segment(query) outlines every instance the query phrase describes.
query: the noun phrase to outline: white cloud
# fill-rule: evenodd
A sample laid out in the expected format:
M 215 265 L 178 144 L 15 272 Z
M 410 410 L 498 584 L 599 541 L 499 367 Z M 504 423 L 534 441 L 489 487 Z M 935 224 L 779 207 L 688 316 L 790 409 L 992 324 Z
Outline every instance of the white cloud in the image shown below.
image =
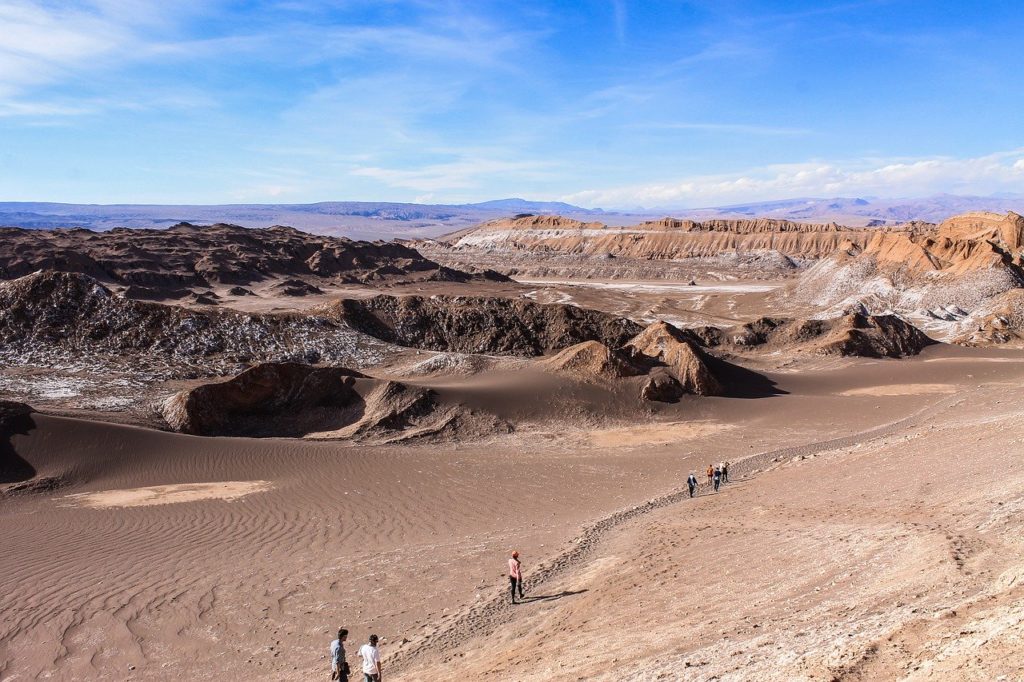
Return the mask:
M 1002 191 L 1020 191 L 1024 184 L 1024 149 L 970 158 L 936 158 L 886 161 L 822 162 L 765 166 L 734 174 L 696 175 L 662 183 L 582 191 L 563 196 L 561 200 L 585 206 L 618 207 L 698 207 L 808 196 L 823 197 L 868 195 L 885 197 L 918 196 L 945 192 L 961 194 L 989 194 Z
M 492 180 L 497 176 L 506 180 L 511 177 L 522 179 L 540 179 L 547 176 L 547 169 L 554 165 L 548 162 L 512 161 L 466 157 L 450 162 L 433 164 L 414 169 L 392 169 L 376 167 L 360 167 L 351 171 L 352 175 L 373 178 L 393 187 L 431 193 L 480 187 L 486 180 Z

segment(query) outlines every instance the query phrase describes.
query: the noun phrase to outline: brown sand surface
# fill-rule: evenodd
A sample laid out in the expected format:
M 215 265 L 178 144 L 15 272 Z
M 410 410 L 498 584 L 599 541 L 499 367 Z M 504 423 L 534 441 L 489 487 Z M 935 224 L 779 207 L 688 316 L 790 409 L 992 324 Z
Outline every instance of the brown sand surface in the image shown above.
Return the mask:
M 324 672 L 331 631 L 342 624 L 352 631 L 350 652 L 373 630 L 385 638 L 382 655 L 400 679 L 418 680 L 458 673 L 465 679 L 570 679 L 643 677 L 652 669 L 671 679 L 692 676 L 789 679 L 847 664 L 868 666 L 866 679 L 890 679 L 886 634 L 896 627 L 900 647 L 943 642 L 932 635 L 968 629 L 984 608 L 1001 609 L 998 577 L 1012 568 L 1013 540 L 1004 537 L 1019 513 L 1019 417 L 1015 387 L 1024 375 L 1024 354 L 938 347 L 915 360 L 845 362 L 807 372 L 771 375 L 785 394 L 761 399 L 693 398 L 651 416 L 651 434 L 595 414 L 475 444 L 363 446 L 281 439 L 200 438 L 79 419 L 34 415 L 35 428 L 10 437 L 8 454 L 26 460 L 44 486 L 0 496 L 0 674 L 6 679 L 305 679 Z M 690 470 L 769 452 L 734 469 L 739 480 L 720 494 L 689 502 L 672 495 Z M 83 506 L 69 502 L 141 494 L 209 493 L 246 483 L 257 488 L 227 500 L 213 494 L 144 506 Z M 522 550 L 533 601 L 514 610 L 502 603 L 504 558 L 512 547 Z M 904 385 L 954 385 L 958 392 L 842 395 L 850 391 Z M 996 602 L 970 601 L 996 589 Z M 958 615 L 940 623 L 933 616 L 953 609 Z M 861 657 L 873 641 L 879 654 Z M 816 457 L 790 463 L 789 454 Z M 838 440 L 824 450 L 812 444 Z

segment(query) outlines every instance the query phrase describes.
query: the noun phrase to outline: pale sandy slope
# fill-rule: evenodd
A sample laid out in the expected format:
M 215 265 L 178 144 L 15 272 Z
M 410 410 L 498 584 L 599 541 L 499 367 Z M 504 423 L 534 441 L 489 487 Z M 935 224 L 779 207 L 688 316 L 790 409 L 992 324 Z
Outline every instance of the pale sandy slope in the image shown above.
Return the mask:
M 1020 532 L 1024 511 L 1024 402 L 1016 382 L 959 391 L 942 402 L 935 413 L 858 446 L 824 450 L 808 459 L 779 463 L 772 471 L 746 476 L 717 494 L 681 501 L 638 516 L 602 538 L 586 558 L 533 589 L 537 601 L 510 609 L 449 650 L 440 646 L 403 671 L 402 680 L 429 679 L 443 671 L 460 679 L 528 680 L 639 679 L 733 680 L 1017 680 L 1024 663 L 1024 539 Z
M 613 679 L 656 668 L 671 679 L 692 673 L 692 678 L 788 679 L 854 664 L 873 641 L 883 639 L 866 666 L 915 660 L 923 645 L 954 645 L 961 629 L 998 647 L 1009 635 L 988 632 L 1003 620 L 977 618 L 1010 603 L 1005 596 L 964 608 L 963 601 L 1000 588 L 999 577 L 1016 562 L 1020 437 L 1018 406 L 1024 355 L 936 348 L 914 361 L 866 361 L 774 377 L 785 394 L 756 400 L 700 399 L 685 400 L 647 429 L 637 422 L 602 424 L 596 413 L 486 443 L 371 447 L 297 441 L 199 438 L 73 419 L 38 416 L 35 428 L 0 445 L 5 457 L 18 456 L 64 487 L 0 497 L 0 676 L 4 679 L 302 680 L 323 674 L 331 630 L 345 624 L 356 644 L 373 630 L 387 639 L 382 651 L 395 679 L 422 680 L 458 673 L 465 679 Z M 839 437 L 853 442 L 888 432 L 889 446 L 872 441 L 735 483 L 718 496 L 676 503 L 670 491 L 709 461 L 788 447 L 810 454 L 816 442 Z M 523 551 L 533 596 L 551 596 L 512 610 L 501 603 L 505 554 L 513 546 Z M 884 634 L 916 619 L 893 639 L 912 653 L 893 656 Z M 865 668 L 865 679 L 888 679 L 890 668 Z M 986 651 L 983 666 L 1003 659 Z M 543 564 L 550 580 L 536 580 Z M 954 608 L 958 616 L 934 620 Z

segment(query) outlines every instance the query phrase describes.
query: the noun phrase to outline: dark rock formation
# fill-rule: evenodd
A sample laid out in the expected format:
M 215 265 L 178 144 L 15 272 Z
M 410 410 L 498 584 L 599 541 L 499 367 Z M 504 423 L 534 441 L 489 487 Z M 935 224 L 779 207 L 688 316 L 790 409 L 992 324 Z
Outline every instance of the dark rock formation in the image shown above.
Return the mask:
M 720 331 L 719 335 L 704 334 L 703 339 L 714 342 L 707 345 L 725 345 L 741 348 L 763 347 L 774 350 L 783 349 L 800 350 L 825 355 L 876 357 L 899 357 L 918 354 L 926 347 L 936 342 L 912 325 L 895 315 L 867 315 L 860 312 L 853 312 L 836 318 L 797 320 L 782 318 L 761 318 L 753 322 Z
M 723 385 L 707 365 L 707 357 L 690 335 L 665 322 L 658 322 L 649 326 L 627 344 L 626 349 L 635 359 L 652 364 L 663 365 L 675 379 L 683 392 L 698 395 L 719 395 L 723 393 Z M 660 381 L 659 386 L 665 386 L 668 382 Z
M 339 425 L 356 421 L 361 414 L 362 399 L 354 389 L 355 378 L 365 376 L 345 368 L 311 366 L 292 363 L 268 363 L 255 366 L 224 382 L 206 384 L 178 393 L 167 400 L 162 407 L 162 415 L 170 427 L 177 431 L 199 435 L 263 435 L 296 436 L 324 428 L 324 422 L 332 417 L 340 417 Z
M 129 364 L 138 369 L 160 367 L 172 373 L 186 368 L 188 363 L 201 361 L 204 373 L 214 373 L 241 363 L 296 359 L 311 362 L 323 361 L 350 364 L 377 357 L 370 347 L 374 342 L 329 317 L 314 315 L 244 314 L 232 311 L 198 310 L 121 298 L 92 278 L 81 274 L 40 272 L 12 281 L 0 282 L 0 360 L 41 364 L 84 361 L 90 362 L 109 361 Z
M 641 389 L 640 396 L 643 400 L 659 402 L 677 402 L 686 392 L 678 380 L 666 371 L 661 370 L 652 373 Z
M 379 295 L 368 299 L 339 301 L 334 308 L 338 316 L 353 328 L 383 340 L 401 345 L 431 350 L 524 356 L 537 356 L 590 340 L 598 341 L 611 348 L 618 348 L 643 328 L 634 322 L 606 313 L 569 305 L 555 304 L 540 304 L 524 299 L 447 296 L 399 296 Z
M 596 380 L 611 379 L 642 374 L 646 370 L 635 365 L 623 351 L 611 349 L 597 341 L 587 341 L 568 348 L 551 357 L 540 362 L 547 371 L 570 374 L 586 380 Z
M 217 284 L 241 286 L 269 280 L 297 278 L 337 283 L 357 283 L 391 277 L 412 280 L 468 281 L 474 279 L 495 279 L 499 275 L 473 275 L 445 268 L 423 256 L 414 249 L 398 243 L 357 241 L 309 234 L 287 227 L 253 229 L 221 224 L 203 227 L 182 223 L 165 230 L 119 228 L 103 233 L 80 229 L 32 230 L 0 227 L 0 279 L 15 279 L 40 270 L 86 274 L 109 285 L 132 287 L 136 298 L 150 298 Z M 298 290 L 316 285 L 307 283 L 288 295 L 302 295 Z

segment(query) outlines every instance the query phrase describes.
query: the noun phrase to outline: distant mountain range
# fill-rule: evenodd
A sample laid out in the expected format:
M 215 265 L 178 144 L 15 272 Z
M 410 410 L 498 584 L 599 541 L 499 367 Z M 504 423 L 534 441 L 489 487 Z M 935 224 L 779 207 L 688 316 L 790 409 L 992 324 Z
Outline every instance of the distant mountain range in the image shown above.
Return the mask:
M 746 217 L 760 217 L 786 219 L 801 222 L 832 222 L 853 226 L 897 224 L 915 220 L 938 223 L 951 216 L 968 212 L 985 211 L 1004 213 L 1008 211 L 1024 213 L 1024 194 L 1004 194 L 989 196 L 969 196 L 940 194 L 931 197 L 886 199 L 874 198 L 801 198 L 680 211 L 680 217 L 689 217 L 697 219 L 713 217 L 731 218 Z
M 691 219 L 769 217 L 804 222 L 834 222 L 854 226 L 895 224 L 913 220 L 936 222 L 960 213 L 983 210 L 1024 213 L 1024 194 L 1007 194 L 985 197 L 942 194 L 924 198 L 888 199 L 866 198 L 803 198 L 694 209 L 618 212 L 584 208 L 561 202 L 543 202 L 512 198 L 468 204 L 438 205 L 378 202 L 325 202 L 309 204 L 151 205 L 106 205 L 33 202 L 0 202 L 0 226 L 48 229 L 73 226 L 102 231 L 116 227 L 143 228 L 165 228 L 183 221 L 198 224 L 228 223 L 251 227 L 287 225 L 309 232 L 363 239 L 422 238 L 448 233 L 489 220 L 525 213 L 554 214 L 613 225 L 624 225 L 666 215 Z

